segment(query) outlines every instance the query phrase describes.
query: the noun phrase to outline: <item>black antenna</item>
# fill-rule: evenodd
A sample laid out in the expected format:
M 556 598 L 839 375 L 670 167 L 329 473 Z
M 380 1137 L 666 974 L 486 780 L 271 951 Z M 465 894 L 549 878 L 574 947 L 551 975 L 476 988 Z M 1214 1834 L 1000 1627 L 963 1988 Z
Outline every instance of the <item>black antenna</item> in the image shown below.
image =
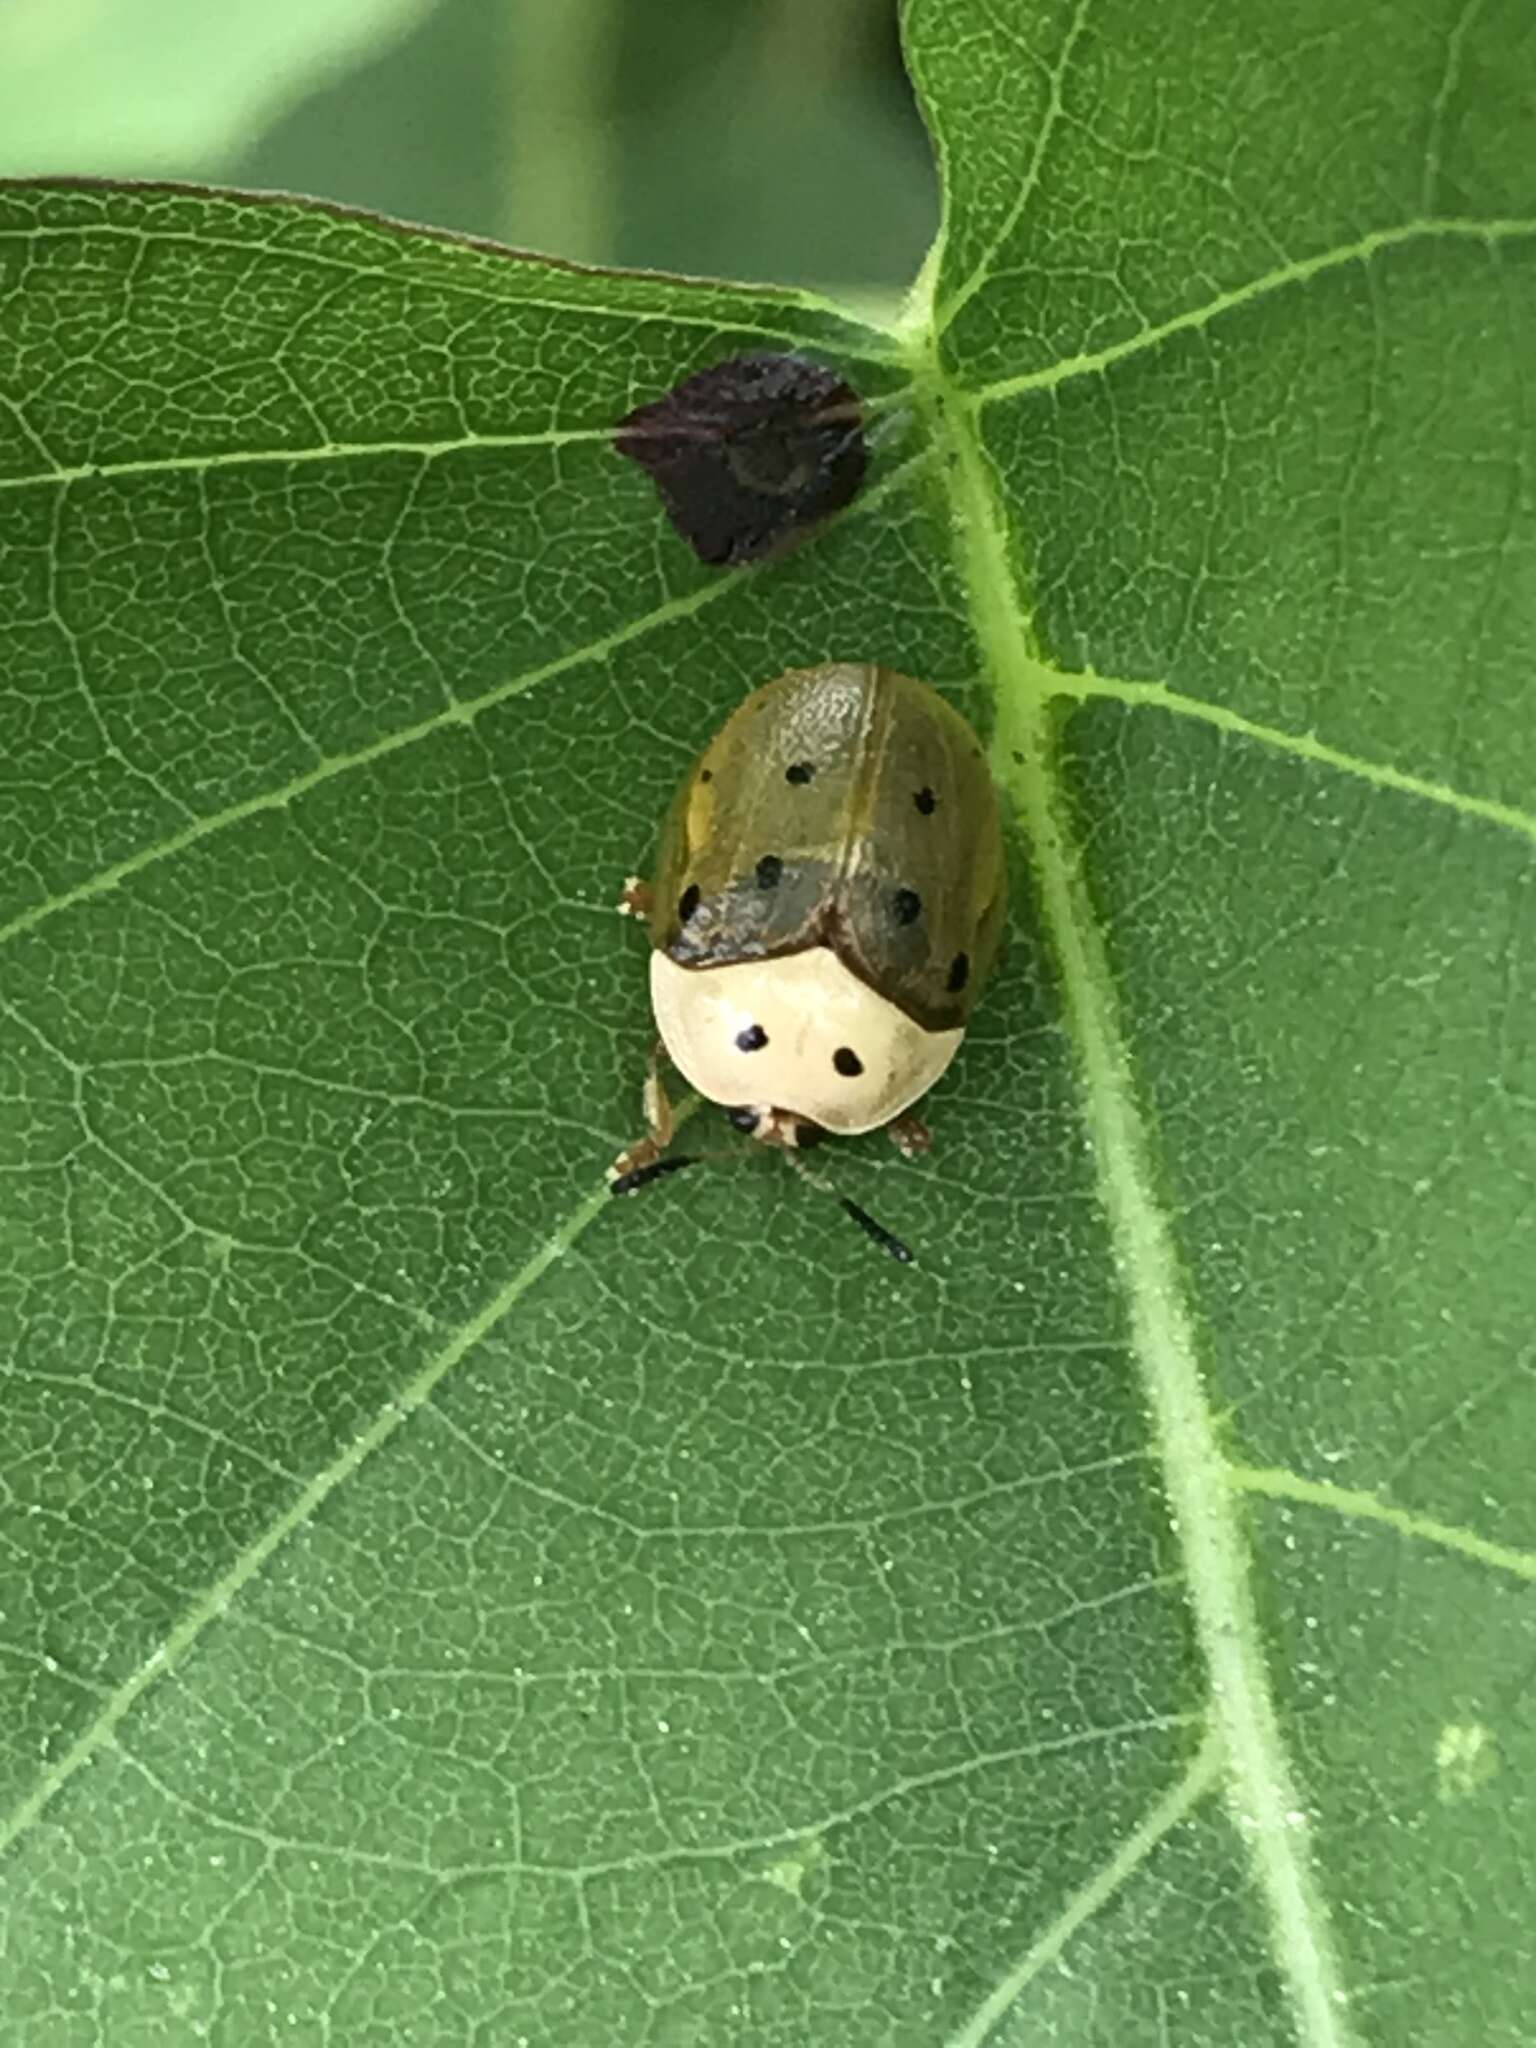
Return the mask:
M 616 1197 L 634 1193 L 667 1175 L 700 1162 L 701 1155 L 676 1155 L 660 1159 L 618 1175 L 610 1184 L 609 1193 Z
M 839 1197 L 840 1206 L 863 1231 L 895 1260 L 904 1264 L 913 1262 L 915 1256 L 909 1246 L 882 1225 L 863 1208 L 848 1197 Z
M 846 1214 L 878 1245 L 900 1264 L 914 1263 L 914 1254 L 909 1246 L 887 1229 L 851 1198 L 842 1195 L 830 1181 L 810 1167 L 793 1149 L 786 1149 L 783 1156 L 800 1177 L 819 1190 L 835 1199 Z
M 821 1192 L 830 1195 L 868 1237 L 898 1263 L 914 1263 L 915 1255 L 909 1246 L 852 1199 L 839 1193 L 830 1181 L 810 1167 L 794 1148 L 785 1148 L 783 1157 L 799 1176 Z M 664 1177 L 717 1155 L 674 1155 L 661 1158 L 618 1175 L 610 1184 L 609 1192 L 614 1197 L 633 1194 Z M 736 1161 L 749 1155 L 732 1153 L 730 1157 Z

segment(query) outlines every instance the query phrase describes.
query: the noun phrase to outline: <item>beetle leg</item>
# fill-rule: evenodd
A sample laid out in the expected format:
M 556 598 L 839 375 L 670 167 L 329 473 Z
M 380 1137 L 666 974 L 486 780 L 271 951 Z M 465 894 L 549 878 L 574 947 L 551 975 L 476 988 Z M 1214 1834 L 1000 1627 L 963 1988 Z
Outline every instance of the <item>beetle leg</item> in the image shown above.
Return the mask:
M 753 1135 L 759 1142 L 786 1150 L 797 1148 L 799 1120 L 794 1113 L 770 1107 L 759 1116 Z
M 632 916 L 642 921 L 648 920 L 651 913 L 652 903 L 651 885 L 638 876 L 629 876 L 626 880 L 622 894 L 616 907 L 622 915 Z
M 894 1119 L 884 1127 L 903 1157 L 910 1159 L 925 1154 L 931 1150 L 933 1142 L 932 1132 L 928 1125 L 913 1112 L 909 1111 Z
M 661 1071 L 662 1042 L 658 1039 L 653 1046 L 649 1059 L 642 1097 L 643 1109 L 650 1138 L 659 1152 L 671 1144 L 675 1129 L 674 1113 Z
M 658 1039 L 653 1045 L 648 1062 L 642 1097 L 647 1135 L 618 1155 L 609 1171 L 611 1180 L 638 1171 L 655 1163 L 671 1143 L 675 1132 L 675 1121 L 671 1103 L 661 1074 L 662 1042 Z

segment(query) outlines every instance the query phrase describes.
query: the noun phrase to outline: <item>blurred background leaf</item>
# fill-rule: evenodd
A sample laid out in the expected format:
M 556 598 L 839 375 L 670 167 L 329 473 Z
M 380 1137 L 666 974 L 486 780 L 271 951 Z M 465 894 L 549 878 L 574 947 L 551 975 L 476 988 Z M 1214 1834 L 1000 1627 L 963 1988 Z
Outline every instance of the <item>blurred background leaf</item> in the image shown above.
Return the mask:
M 900 56 L 893 0 L 408 0 L 0 0 L 0 175 L 59 173 L 184 179 L 301 192 L 588 261 L 815 284 L 888 306 L 916 272 L 937 224 L 936 178 Z
M 283 109 L 367 54 L 381 50 L 431 12 L 431 0 L 238 0 L 210 6 L 206 0 L 4 0 L 0 7 L 0 175 L 73 172 L 126 176 L 212 177 Z

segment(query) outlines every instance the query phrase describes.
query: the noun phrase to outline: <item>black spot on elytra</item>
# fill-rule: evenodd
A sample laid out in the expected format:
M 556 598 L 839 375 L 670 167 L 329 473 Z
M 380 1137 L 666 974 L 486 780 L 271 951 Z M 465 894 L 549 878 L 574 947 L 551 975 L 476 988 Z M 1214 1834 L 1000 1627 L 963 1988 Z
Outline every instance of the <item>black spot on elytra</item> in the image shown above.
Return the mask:
M 897 922 L 905 926 L 914 923 L 921 914 L 922 902 L 920 895 L 909 887 L 896 890 L 892 899 L 892 912 Z
M 701 898 L 701 890 L 697 884 L 689 884 L 678 899 L 677 912 L 680 923 L 687 924 L 696 912 Z
M 756 863 L 755 876 L 758 889 L 771 890 L 778 886 L 783 873 L 783 861 L 778 855 L 768 854 L 761 857 Z
M 760 1024 L 754 1023 L 740 1030 L 736 1036 L 735 1043 L 738 1049 L 744 1053 L 753 1053 L 766 1047 L 768 1043 L 768 1035 Z
M 931 787 L 926 786 L 914 794 L 914 804 L 919 813 L 925 816 L 931 815 L 936 807 L 937 797 Z
M 710 784 L 713 780 L 713 770 L 705 768 L 701 770 L 699 779 L 702 784 Z
M 864 1071 L 863 1063 L 855 1051 L 847 1046 L 837 1048 L 833 1056 L 833 1064 L 836 1071 L 845 1078 L 854 1078 L 860 1076 Z
M 968 954 L 962 950 L 953 958 L 947 980 L 947 990 L 952 993 L 958 993 L 964 989 L 969 977 L 970 966 Z
M 807 762 L 797 762 L 789 765 L 785 771 L 785 780 L 793 785 L 802 786 L 811 782 L 815 773 L 814 764 Z

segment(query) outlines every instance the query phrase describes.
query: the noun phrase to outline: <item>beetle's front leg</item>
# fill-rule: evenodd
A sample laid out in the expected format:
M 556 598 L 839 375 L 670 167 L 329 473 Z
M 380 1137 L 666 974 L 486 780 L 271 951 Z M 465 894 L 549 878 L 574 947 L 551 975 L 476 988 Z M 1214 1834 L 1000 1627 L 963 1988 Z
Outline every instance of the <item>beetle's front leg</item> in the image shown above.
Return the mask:
M 653 1164 L 666 1150 L 675 1135 L 675 1119 L 670 1099 L 661 1072 L 662 1040 L 656 1039 L 649 1056 L 642 1098 L 647 1135 L 619 1154 L 609 1171 L 609 1179 L 616 1179 Z

